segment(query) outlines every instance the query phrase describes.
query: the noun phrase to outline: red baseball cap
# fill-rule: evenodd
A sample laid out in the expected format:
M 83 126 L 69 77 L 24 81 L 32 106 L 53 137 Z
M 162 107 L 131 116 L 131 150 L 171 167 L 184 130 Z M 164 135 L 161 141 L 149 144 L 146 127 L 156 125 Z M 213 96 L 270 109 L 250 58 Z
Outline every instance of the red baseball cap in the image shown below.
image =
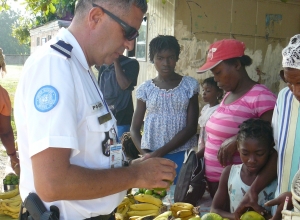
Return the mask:
M 224 60 L 231 59 L 229 58 L 242 57 L 244 54 L 245 48 L 246 48 L 244 43 L 240 41 L 233 39 L 224 39 L 219 41 L 218 41 L 210 45 L 207 56 L 207 59 L 205 64 L 197 70 L 197 73 L 203 73 L 211 69 L 216 66 Z

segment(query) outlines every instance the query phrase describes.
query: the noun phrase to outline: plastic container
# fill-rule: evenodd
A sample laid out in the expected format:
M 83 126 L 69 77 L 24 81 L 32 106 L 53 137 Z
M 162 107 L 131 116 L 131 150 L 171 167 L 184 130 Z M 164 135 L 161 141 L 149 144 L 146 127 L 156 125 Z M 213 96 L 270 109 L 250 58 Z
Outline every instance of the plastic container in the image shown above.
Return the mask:
M 4 192 L 7 192 L 15 189 L 19 186 L 17 185 L 9 185 L 5 184 L 3 185 L 4 187 L 3 186 Z

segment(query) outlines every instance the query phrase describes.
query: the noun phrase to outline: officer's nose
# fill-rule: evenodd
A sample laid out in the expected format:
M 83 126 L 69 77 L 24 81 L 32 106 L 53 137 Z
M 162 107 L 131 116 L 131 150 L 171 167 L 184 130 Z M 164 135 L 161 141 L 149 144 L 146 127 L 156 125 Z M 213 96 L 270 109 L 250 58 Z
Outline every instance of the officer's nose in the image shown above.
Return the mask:
M 126 39 L 125 42 L 125 48 L 129 51 L 130 51 L 134 49 L 135 41 L 136 40 L 132 40 L 130 41 Z

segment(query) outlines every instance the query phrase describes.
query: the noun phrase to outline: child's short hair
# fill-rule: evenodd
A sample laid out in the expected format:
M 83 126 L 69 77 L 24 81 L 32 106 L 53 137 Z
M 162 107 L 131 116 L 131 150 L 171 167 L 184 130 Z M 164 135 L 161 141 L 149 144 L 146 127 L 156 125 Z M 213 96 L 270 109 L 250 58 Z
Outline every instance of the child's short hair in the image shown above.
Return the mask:
M 218 100 L 222 99 L 223 95 L 223 90 L 218 87 L 217 83 L 214 79 L 214 77 L 209 77 L 205 79 L 204 78 L 202 85 L 206 84 L 214 87 L 221 93 L 221 96 L 217 98 L 220 99 Z
M 158 35 L 158 36 L 152 39 L 149 45 L 149 57 L 151 62 L 153 63 L 155 54 L 165 50 L 174 50 L 176 55 L 176 59 L 178 60 L 179 58 L 180 50 L 180 46 L 177 39 L 173 36 L 169 35 Z
M 269 147 L 273 147 L 274 143 L 273 130 L 270 122 L 262 120 L 263 119 L 249 119 L 245 121 L 239 126 L 240 129 L 238 133 L 237 140 L 238 142 L 243 141 L 248 138 L 257 139 L 261 142 L 262 142 Z

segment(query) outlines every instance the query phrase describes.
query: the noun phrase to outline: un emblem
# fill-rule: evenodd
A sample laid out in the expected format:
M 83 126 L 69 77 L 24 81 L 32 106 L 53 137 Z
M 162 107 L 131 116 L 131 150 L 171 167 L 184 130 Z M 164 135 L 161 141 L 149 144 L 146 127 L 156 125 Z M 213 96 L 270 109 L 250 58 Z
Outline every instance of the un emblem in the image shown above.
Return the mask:
M 57 90 L 57 89 L 52 86 L 48 85 L 41 87 L 37 92 L 34 98 L 34 104 L 36 109 L 41 112 L 47 112 L 54 108 L 57 104 L 59 99 L 59 94 Z

